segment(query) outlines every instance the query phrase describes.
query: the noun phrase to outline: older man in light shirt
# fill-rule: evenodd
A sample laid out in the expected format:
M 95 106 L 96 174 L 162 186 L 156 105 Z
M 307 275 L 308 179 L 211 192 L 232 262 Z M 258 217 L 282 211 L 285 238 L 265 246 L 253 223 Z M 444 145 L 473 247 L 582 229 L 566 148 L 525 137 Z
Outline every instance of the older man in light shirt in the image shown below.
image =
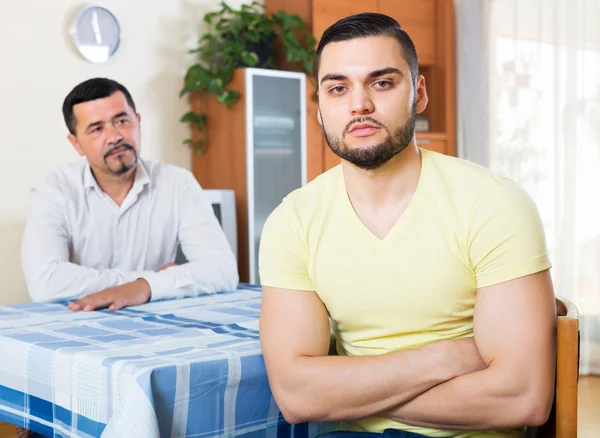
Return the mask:
M 27 224 L 22 247 L 22 263 L 30 295 L 34 301 L 75 300 L 68 306 L 73 310 L 93 310 L 107 307 L 111 310 L 143 304 L 150 300 L 187 297 L 236 289 L 238 277 L 235 257 L 202 189 L 189 171 L 140 158 L 140 116 L 127 89 L 111 79 L 94 78 L 77 85 L 66 98 L 63 105 L 63 113 L 69 132 L 68 139 L 83 159 L 58 168 L 31 192 Z M 174 263 L 179 244 L 189 262 L 179 266 Z

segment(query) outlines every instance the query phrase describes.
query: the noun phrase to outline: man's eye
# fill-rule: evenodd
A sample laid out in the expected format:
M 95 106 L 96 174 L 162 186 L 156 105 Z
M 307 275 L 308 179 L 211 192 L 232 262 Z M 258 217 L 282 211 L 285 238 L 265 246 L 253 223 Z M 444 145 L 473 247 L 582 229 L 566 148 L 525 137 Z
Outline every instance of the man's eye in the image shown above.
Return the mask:
M 389 88 L 392 84 L 392 82 L 385 80 L 381 80 L 383 81 L 379 81 L 375 84 L 380 88 Z
M 117 124 L 122 125 L 128 124 L 129 123 L 129 119 L 125 118 L 121 119 L 120 118 L 117 122 Z
M 338 94 L 342 93 L 345 89 L 345 87 L 341 86 L 336 86 L 331 89 L 330 92 L 334 94 Z

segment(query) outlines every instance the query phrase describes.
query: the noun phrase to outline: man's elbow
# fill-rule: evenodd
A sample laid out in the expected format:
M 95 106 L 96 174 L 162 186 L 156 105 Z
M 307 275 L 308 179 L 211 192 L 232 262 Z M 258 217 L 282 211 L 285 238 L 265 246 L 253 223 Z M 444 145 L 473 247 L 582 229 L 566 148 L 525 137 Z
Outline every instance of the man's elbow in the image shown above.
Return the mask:
M 308 421 L 304 419 L 304 418 L 300 413 L 293 409 L 288 409 L 287 406 L 285 407 L 280 407 L 280 410 L 285 421 L 290 424 L 299 424 Z
M 239 275 L 237 265 L 234 260 L 234 262 L 230 265 L 227 275 L 227 282 L 226 280 L 228 290 L 233 291 L 237 289 L 239 282 Z
M 235 291 L 239 284 L 239 273 L 236 259 L 232 251 L 228 251 L 227 253 L 223 253 L 216 257 L 215 260 L 216 266 L 220 272 L 219 283 L 218 288 L 225 291 Z
M 48 293 L 47 294 L 48 288 L 44 287 L 44 283 L 41 278 L 36 280 L 30 280 L 26 281 L 29 296 L 33 302 L 38 303 L 44 303 L 52 301 Z
M 286 421 L 291 424 L 296 424 L 308 422 L 321 422 L 330 420 L 328 414 L 319 403 L 316 399 L 309 399 L 308 391 L 288 389 L 281 385 L 273 384 L 272 387 L 273 395 L 280 411 Z
M 58 300 L 52 297 L 56 294 L 49 287 L 45 287 L 41 284 L 38 284 L 28 287 L 28 293 L 33 303 L 49 303 L 54 302 Z
M 553 392 L 549 388 L 527 389 L 510 394 L 509 398 L 503 398 L 502 403 L 505 407 L 502 415 L 498 415 L 499 411 L 496 411 L 493 422 L 497 428 L 517 428 L 539 426 L 545 424 L 549 417 L 554 397 Z
M 56 271 L 50 268 L 49 268 L 40 273 L 25 272 L 25 276 L 28 293 L 32 301 L 36 303 L 49 303 L 63 300 L 76 299 L 75 295 L 71 298 L 65 289 L 70 285 L 57 281 Z M 71 284 L 71 289 L 74 289 Z
M 316 421 L 315 415 L 306 409 L 307 405 L 301 398 L 297 397 L 293 394 L 286 394 L 280 393 L 274 397 L 281 412 L 286 422 L 293 424 L 298 424 L 306 422 Z
M 221 269 L 221 276 L 219 282 L 214 286 L 220 291 L 235 291 L 239 284 L 239 276 L 237 267 L 237 263 L 224 262 Z
M 531 393 L 524 396 L 523 403 L 523 411 L 524 417 L 522 420 L 522 426 L 540 426 L 546 423 L 550 415 L 554 398 L 554 394 L 545 390 L 540 390 L 538 391 L 531 391 Z
M 50 301 L 47 297 L 42 294 L 36 289 L 32 288 L 28 288 L 28 292 L 29 296 L 34 303 L 45 303 Z

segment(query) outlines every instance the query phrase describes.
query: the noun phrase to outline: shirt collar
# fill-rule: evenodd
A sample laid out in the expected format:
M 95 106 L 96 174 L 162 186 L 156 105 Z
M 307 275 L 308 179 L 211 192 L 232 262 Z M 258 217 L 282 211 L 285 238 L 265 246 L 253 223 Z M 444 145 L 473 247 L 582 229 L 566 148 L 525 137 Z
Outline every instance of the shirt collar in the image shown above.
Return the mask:
M 150 190 L 152 187 L 152 182 L 147 170 L 145 164 L 141 158 L 138 158 L 138 160 L 134 182 L 132 189 L 139 193 L 145 185 L 148 185 Z M 93 188 L 102 191 L 95 178 L 92 172 L 90 165 L 86 162 L 83 179 L 84 189 Z

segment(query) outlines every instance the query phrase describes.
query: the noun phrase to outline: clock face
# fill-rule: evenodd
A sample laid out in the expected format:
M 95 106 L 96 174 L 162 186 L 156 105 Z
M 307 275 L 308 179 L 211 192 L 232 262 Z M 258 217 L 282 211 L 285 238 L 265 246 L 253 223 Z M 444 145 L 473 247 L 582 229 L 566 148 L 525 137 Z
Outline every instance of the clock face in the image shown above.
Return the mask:
M 103 63 L 110 59 L 118 49 L 121 37 L 121 32 L 120 25 L 116 17 L 112 12 L 105 8 L 100 6 L 87 6 L 77 16 L 71 30 L 75 44 L 84 58 L 91 62 L 98 63 Z

